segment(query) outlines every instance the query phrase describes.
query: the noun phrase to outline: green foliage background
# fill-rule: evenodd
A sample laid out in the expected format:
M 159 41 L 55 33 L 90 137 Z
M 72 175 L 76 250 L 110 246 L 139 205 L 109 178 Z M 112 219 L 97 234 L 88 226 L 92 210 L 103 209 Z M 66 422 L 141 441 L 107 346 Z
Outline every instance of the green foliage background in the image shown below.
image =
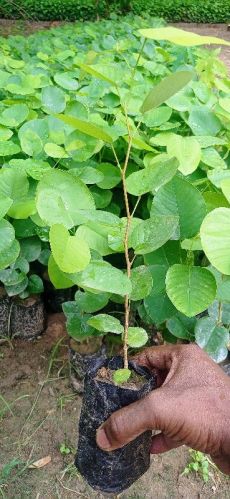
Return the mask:
M 230 0 L 129 0 L 44 0 L 1 0 L 0 11 L 0 16 L 6 18 L 22 18 L 38 20 L 67 20 L 71 21 L 79 19 L 94 19 L 98 16 L 107 16 L 114 12 L 118 14 L 125 12 L 131 11 L 135 14 L 142 14 L 145 12 L 153 16 L 163 17 L 167 20 L 172 21 L 203 22 L 204 23 L 224 23 L 230 21 Z

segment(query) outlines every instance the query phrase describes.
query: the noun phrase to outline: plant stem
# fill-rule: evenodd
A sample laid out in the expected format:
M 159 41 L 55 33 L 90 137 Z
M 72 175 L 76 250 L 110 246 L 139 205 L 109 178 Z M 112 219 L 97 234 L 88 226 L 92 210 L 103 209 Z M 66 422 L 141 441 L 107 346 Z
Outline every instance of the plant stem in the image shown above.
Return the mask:
M 129 140 L 128 143 L 128 147 L 125 160 L 124 166 L 122 170 L 122 177 L 123 191 L 127 218 L 127 222 L 125 231 L 124 242 L 125 254 L 127 273 L 129 279 L 131 275 L 131 263 L 129 257 L 129 233 L 131 222 L 132 216 L 130 212 L 129 202 L 126 183 L 126 173 L 128 165 L 132 144 L 132 138 L 129 127 L 127 115 L 126 116 Z M 128 368 L 128 334 L 130 311 L 130 302 L 129 295 L 125 295 L 125 315 L 124 334 L 123 341 L 124 363 L 124 368 Z

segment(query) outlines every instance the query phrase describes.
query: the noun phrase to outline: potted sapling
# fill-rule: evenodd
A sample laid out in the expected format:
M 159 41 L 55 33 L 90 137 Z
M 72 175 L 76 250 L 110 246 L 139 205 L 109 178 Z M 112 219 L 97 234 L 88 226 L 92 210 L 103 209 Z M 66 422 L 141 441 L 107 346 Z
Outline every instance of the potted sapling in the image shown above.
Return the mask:
M 9 302 L 8 325 L 8 333 L 11 337 L 29 340 L 32 340 L 41 335 L 45 327 L 45 314 L 44 305 L 42 297 L 43 289 L 43 282 L 39 275 L 33 273 L 33 263 L 38 257 L 41 250 L 41 245 L 39 239 L 35 237 L 20 239 L 20 252 L 18 257 L 14 263 L 8 267 L 0 271 L 0 280 Z
M 82 394 L 84 389 L 84 379 L 86 374 L 90 368 L 90 366 L 95 364 L 100 359 L 106 359 L 106 347 L 103 343 L 103 334 L 91 326 L 87 323 L 91 316 L 91 313 L 96 311 L 106 305 L 109 299 L 106 294 L 96 295 L 89 292 L 83 292 L 78 290 L 75 295 L 75 301 L 70 301 L 63 304 L 63 308 L 66 318 L 66 325 L 67 331 L 70 337 L 69 344 L 70 378 L 71 384 L 73 388 L 78 394 Z
M 127 127 L 126 140 L 128 144 L 125 158 L 122 164 L 112 146 L 117 167 L 121 175 L 126 216 L 118 230 L 112 233 L 112 239 L 109 235 L 107 240 L 117 243 L 117 238 L 122 238 L 126 267 L 121 275 L 117 276 L 118 287 L 115 292 L 124 297 L 124 324 L 110 314 L 99 314 L 87 320 L 87 324 L 103 333 L 112 332 L 121 334 L 123 345 L 123 355 L 109 359 L 99 359 L 86 373 L 82 408 L 79 426 L 79 440 L 75 465 L 93 488 L 108 493 L 119 493 L 127 488 L 149 469 L 150 461 L 151 431 L 145 432 L 123 448 L 110 452 L 105 452 L 98 448 L 96 442 L 96 432 L 99 426 L 115 411 L 145 396 L 156 387 L 156 377 L 128 359 L 128 347 L 140 348 L 149 340 L 146 330 L 138 326 L 130 326 L 131 302 L 141 300 L 150 293 L 153 285 L 151 273 L 144 261 L 143 256 L 162 246 L 173 236 L 179 221 L 175 217 L 163 217 L 158 215 L 136 222 L 134 215 L 142 196 L 165 183 L 176 174 L 178 163 L 176 158 L 167 156 L 153 167 L 139 170 L 127 175 L 132 149 L 138 136 L 140 140 L 139 130 L 145 113 L 153 107 L 157 107 L 171 95 L 187 84 L 194 77 L 191 72 L 185 71 L 176 77 L 172 75 L 155 87 L 145 99 L 140 111 L 139 123 L 136 127 L 134 123 L 124 112 L 123 120 Z M 100 261 L 101 270 L 98 274 L 91 269 L 86 269 L 79 280 L 79 285 L 88 285 L 87 277 L 99 281 L 98 289 L 103 281 L 103 265 Z M 107 270 L 107 278 L 111 283 L 114 278 L 113 273 L 122 271 L 112 267 Z M 132 267 L 137 256 L 138 265 Z

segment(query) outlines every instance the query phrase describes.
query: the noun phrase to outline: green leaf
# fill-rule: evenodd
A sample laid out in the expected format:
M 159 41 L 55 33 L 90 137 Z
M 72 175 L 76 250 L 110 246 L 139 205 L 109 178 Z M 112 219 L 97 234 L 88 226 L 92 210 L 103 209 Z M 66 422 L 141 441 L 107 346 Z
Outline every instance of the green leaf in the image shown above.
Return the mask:
M 46 267 L 48 266 L 48 263 L 51 253 L 50 249 L 46 248 L 43 248 L 41 252 L 38 259 L 39 263 L 40 263 Z
M 94 187 L 91 187 L 90 192 L 92 193 L 95 203 L 97 209 L 103 209 L 107 207 L 110 203 L 112 199 L 113 194 L 110 190 L 100 189 L 100 188 L 96 186 L 92 186 Z
M 54 77 L 54 80 L 58 85 L 67 90 L 73 91 L 78 89 L 78 83 L 75 79 L 71 77 L 71 73 L 68 74 L 68 72 L 64 72 L 62 73 L 55 73 L 53 79 Z
M 148 315 L 151 319 L 154 324 L 160 324 L 171 317 L 176 314 L 176 309 L 166 294 L 166 292 L 163 292 L 159 294 L 152 293 L 147 297 L 145 298 L 144 303 L 145 309 Z
M 200 231 L 201 241 L 203 249 L 211 264 L 224 274 L 230 275 L 230 208 L 217 208 L 208 214 L 203 221 Z
M 90 248 L 98 252 L 101 256 L 105 256 L 110 254 L 113 252 L 111 249 L 108 245 L 108 243 L 107 238 L 99 234 L 90 228 L 85 225 L 81 225 L 76 231 L 76 235 L 82 239 L 88 244 L 89 248 Z
M 144 114 L 142 121 L 146 126 L 150 128 L 157 127 L 161 125 L 169 120 L 172 114 L 172 109 L 167 106 L 163 106 L 159 108 L 156 108 Z
M 98 315 L 93 317 L 88 320 L 87 322 L 89 325 L 102 332 L 105 333 L 123 334 L 124 328 L 121 324 L 119 320 L 114 317 L 107 314 L 100 314 Z
M 165 281 L 167 272 L 169 265 L 167 264 L 154 264 L 156 265 L 151 265 L 148 267 L 152 277 L 152 285 L 151 296 L 159 295 L 160 294 L 165 291 Z
M 169 156 L 174 156 L 179 161 L 179 165 L 178 169 L 184 175 L 188 175 L 197 169 L 201 159 L 201 148 L 198 142 L 195 137 L 183 137 L 178 135 L 174 135 L 173 139 L 169 143 L 167 149 Z
M 116 86 L 116 83 L 111 79 L 105 75 L 101 73 L 95 69 L 91 66 L 87 65 L 83 63 L 78 62 L 77 65 L 85 72 L 99 79 L 107 82 L 114 86 Z
M 22 125 L 18 133 L 19 141 L 20 139 L 20 144 L 22 149 L 27 155 L 35 157 L 39 156 L 42 153 L 44 145 L 47 141 L 48 135 L 49 135 L 48 122 L 46 119 L 35 119 L 28 121 Z
M 150 270 L 146 266 L 142 265 L 137 267 L 136 267 L 131 270 L 131 277 L 132 291 L 130 296 L 130 300 L 135 301 L 140 300 L 148 296 L 151 291 L 153 283 L 153 282 Z
M 44 151 L 46 152 L 47 156 L 54 158 L 68 158 L 68 154 L 66 152 L 64 148 L 54 143 L 46 143 L 44 147 Z
M 178 224 L 178 216 L 162 215 L 154 215 L 149 219 L 142 221 L 133 231 L 130 238 L 130 244 L 135 250 L 135 254 L 144 254 L 149 253 L 159 248 L 165 244 L 172 236 L 175 232 Z
M 147 96 L 142 105 L 140 111 L 144 113 L 148 111 L 161 105 L 162 104 L 184 87 L 194 78 L 194 73 L 190 71 L 177 71 L 179 72 L 173 73 L 165 78 L 153 88 Z
M 85 210 L 94 210 L 95 208 L 94 202 L 91 193 L 82 181 L 65 172 L 54 170 L 44 176 L 38 184 L 36 206 L 41 219 L 49 226 L 53 225 L 57 223 L 63 224 L 66 228 L 70 228 L 81 223 L 81 213 Z
M 139 348 L 146 344 L 148 340 L 148 335 L 144 328 L 138 327 L 129 327 L 128 330 L 128 346 L 135 348 Z
M 21 149 L 20 148 L 18 145 L 11 141 L 1 141 L 0 144 L 0 156 L 11 156 L 15 155 L 19 153 Z
M 171 180 L 176 173 L 178 166 L 178 162 L 175 158 L 165 159 L 164 160 L 154 161 L 150 162 L 145 168 L 133 173 L 127 177 L 126 184 L 128 193 L 139 196 L 151 191 L 158 190 L 162 186 Z
M 221 317 L 221 322 L 229 328 L 230 324 L 230 304 L 228 303 L 222 303 L 220 308 L 220 304 L 219 302 L 215 300 L 208 309 L 208 313 L 211 318 L 217 323 L 220 319 Z
M 43 108 L 45 112 L 49 114 L 58 113 L 62 113 L 65 109 L 66 105 L 65 94 L 62 90 L 57 87 L 53 86 L 47 86 L 42 89 L 41 99 Z
M 81 271 L 85 269 L 89 263 L 91 257 L 89 247 L 86 241 L 76 234 L 73 236 L 71 236 L 65 226 L 60 224 L 56 224 L 51 227 L 50 232 L 50 240 L 51 250 L 54 258 L 57 264 L 61 271 L 68 273 L 73 273 Z
M 221 188 L 225 196 L 229 203 L 230 201 L 230 177 L 228 178 L 227 178 L 221 181 Z
M 8 197 L 14 201 L 19 199 L 27 194 L 29 187 L 29 183 L 25 172 L 15 170 L 8 168 L 0 170 L 0 191 L 1 195 Z
M 84 341 L 88 338 L 92 336 L 98 336 L 98 333 L 90 326 L 89 326 L 87 322 L 90 317 L 89 315 L 85 314 L 84 315 L 80 312 L 76 302 L 65 302 L 62 307 L 65 314 L 67 318 L 67 322 L 66 324 L 67 330 L 70 336 L 77 341 Z
M 212 168 L 219 169 L 226 169 L 227 167 L 227 165 L 223 159 L 217 151 L 212 147 L 208 147 L 208 148 L 203 149 L 201 157 L 202 162 Z
M 121 222 L 119 217 L 110 212 L 99 210 L 90 210 L 85 210 L 81 212 L 83 220 L 82 224 L 83 223 L 99 234 L 107 237 L 110 230 L 113 230 L 119 227 Z
M 137 131 L 135 131 L 135 135 L 132 138 L 132 146 L 137 149 L 151 152 L 154 152 L 154 149 L 142 139 L 141 138 L 140 136 L 135 136 L 137 135 Z M 128 144 L 129 142 L 129 137 L 130 136 L 126 135 L 122 137 Z
M 97 165 L 97 171 L 101 172 L 104 177 L 102 181 L 96 182 L 98 186 L 102 189 L 111 189 L 113 188 L 121 182 L 121 174 L 117 167 L 109 163 L 102 163 Z
M 220 38 L 215 37 L 211 36 L 202 36 L 195 33 L 168 26 L 170 27 L 165 27 L 144 29 L 140 29 L 139 32 L 143 37 L 148 38 L 154 40 L 166 40 L 177 45 L 187 46 L 186 47 L 211 44 L 215 44 L 230 45 L 230 42 L 227 41 Z
M 28 237 L 30 238 L 22 239 L 20 242 L 21 252 L 21 256 L 27 260 L 28 262 L 32 262 L 37 260 L 41 252 L 41 242 L 38 237 Z
M 1 195 L 0 202 L 0 219 L 4 217 L 8 211 L 11 206 L 13 202 L 13 200 L 7 196 Z
M 92 292 L 102 292 L 118 294 L 123 296 L 131 293 L 131 285 L 130 281 L 126 275 L 120 270 L 114 267 L 107 262 L 103 261 L 98 261 L 94 260 L 96 261 L 91 261 L 87 268 L 82 272 L 71 276 L 71 278 L 75 284 L 82 288 Z
M 178 313 L 177 315 L 171 318 L 166 322 L 166 326 L 172 335 L 174 335 L 176 338 L 183 339 L 190 341 L 194 341 L 194 328 L 196 323 L 196 319 L 195 317 L 189 318 L 185 316 L 182 314 Z
M 18 241 L 14 240 L 10 246 L 8 246 L 0 252 L 0 269 L 4 269 L 15 262 L 19 255 L 20 251 L 20 246 Z M 0 237 L 1 235 L 1 221 L 0 223 Z
M 0 125 L 0 142 L 5 141 L 6 141 L 12 137 L 13 133 L 13 131 L 7 128 Z
M 78 177 L 86 184 L 93 184 L 101 182 L 104 178 L 104 176 L 99 170 L 98 172 L 96 168 L 86 166 L 80 167 L 79 166 L 76 168 L 72 168 L 70 171 L 71 174 Z
M 208 213 L 217 208 L 224 207 L 229 207 L 229 204 L 224 195 L 220 192 L 207 191 L 203 193 L 203 196 L 206 204 L 207 210 Z
M 130 379 L 131 375 L 131 370 L 130 370 L 127 368 L 122 368 L 124 369 L 119 369 L 115 371 L 114 370 L 113 376 L 113 380 L 115 384 L 120 385 L 127 382 Z
M 108 244 L 110 248 L 114 251 L 119 252 L 124 252 L 124 240 L 127 227 L 127 219 L 128 218 L 124 217 L 119 220 L 120 224 L 115 227 L 110 227 L 108 230 Z M 128 246 L 131 247 L 131 237 L 134 230 L 141 222 L 141 219 L 138 219 L 134 217 L 132 217 L 132 218 L 129 229 L 129 239 Z
M 105 293 L 95 294 L 87 292 L 82 292 L 78 290 L 75 295 L 75 300 L 80 310 L 87 313 L 93 313 L 98 311 L 102 309 L 108 304 L 109 298 L 109 294 Z
M 28 279 L 27 277 L 22 275 L 22 279 L 17 284 L 10 286 L 6 286 L 6 291 L 9 297 L 15 296 L 21 294 L 25 291 L 28 285 Z
M 1 220 L 0 221 L 0 252 L 4 251 L 5 250 L 10 247 L 13 242 L 15 238 L 15 232 L 13 227 L 7 220 L 3 219 Z
M 185 315 L 189 317 L 195 316 L 208 308 L 215 298 L 216 294 L 216 282 L 211 272 L 205 268 L 174 264 L 168 271 L 166 277 L 166 288 L 168 296 L 177 309 Z
M 207 135 L 215 136 L 220 130 L 222 126 L 220 121 L 217 117 L 208 107 L 202 106 L 193 106 L 189 115 L 188 121 L 188 125 L 189 125 L 194 135 L 200 136 Z
M 186 252 L 182 251 L 180 243 L 177 241 L 168 241 L 164 246 L 153 252 L 149 254 L 144 256 L 144 260 L 146 264 L 151 266 L 157 265 L 164 266 L 167 268 L 172 265 L 176 263 L 181 263 L 186 260 Z
M 190 239 L 186 239 L 181 242 L 181 248 L 188 251 L 202 251 L 202 247 L 200 238 L 199 236 L 195 236 L 195 237 Z
M 214 320 L 209 317 L 203 317 L 197 321 L 195 329 L 195 333 L 196 343 L 207 352 L 214 361 L 218 363 L 222 361 L 227 357 L 228 353 L 228 347 L 230 339 L 229 333 L 227 329 L 222 326 L 218 326 Z
M 212 184 L 219 188 L 221 187 L 223 191 L 222 181 L 226 180 L 230 178 L 230 170 L 214 170 L 212 171 L 208 171 L 207 174 L 208 179 L 212 182 Z M 228 184 L 223 184 L 224 185 L 228 186 L 226 185 Z M 226 192 L 227 194 L 227 190 L 226 188 Z
M 100 127 L 94 124 L 87 121 L 84 121 L 72 116 L 58 114 L 57 113 L 56 118 L 61 120 L 65 123 L 71 126 L 73 129 L 78 130 L 83 133 L 97 139 L 101 140 L 105 142 L 111 143 L 113 142 L 113 138 L 106 132 Z
M 0 124 L 1 124 L 7 127 L 16 127 L 22 123 L 24 121 L 25 121 L 29 113 L 29 109 L 27 105 L 25 104 L 15 104 L 4 110 L 0 116 Z
M 173 216 L 178 217 L 179 223 L 177 233 L 174 233 L 174 239 L 180 239 L 189 238 L 195 236 L 199 230 L 202 222 L 206 214 L 206 207 L 205 202 L 199 190 L 186 180 L 180 177 L 175 176 L 172 180 L 162 187 L 159 190 L 154 198 L 151 211 L 151 215 Z
M 56 289 L 67 289 L 73 286 L 73 281 L 68 278 L 59 268 L 56 263 L 51 253 L 48 263 L 48 272 L 50 280 L 53 285 Z
M 37 275 L 33 274 L 29 276 L 28 285 L 27 287 L 28 295 L 37 294 L 39 294 L 43 292 L 44 291 L 43 282 L 41 278 Z

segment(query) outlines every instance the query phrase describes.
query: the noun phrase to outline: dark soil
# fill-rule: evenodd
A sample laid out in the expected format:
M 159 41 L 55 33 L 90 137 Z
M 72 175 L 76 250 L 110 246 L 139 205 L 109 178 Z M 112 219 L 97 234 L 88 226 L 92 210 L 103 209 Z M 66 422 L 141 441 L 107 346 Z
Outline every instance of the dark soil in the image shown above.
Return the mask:
M 130 379 L 128 381 L 124 382 L 120 385 L 123 388 L 130 388 L 128 389 L 138 390 L 145 384 L 146 380 L 142 377 L 133 371 L 132 371 Z M 97 374 L 96 379 L 100 381 L 107 382 L 105 383 L 115 384 L 113 378 L 114 371 L 110 369 L 103 367 L 97 372 Z
M 63 314 L 56 314 L 49 317 L 47 330 L 39 340 L 28 342 L 17 340 L 13 341 L 14 350 L 7 343 L 1 346 L 0 359 L 1 380 L 0 385 L 0 430 L 1 452 L 0 477 L 0 497 L 2 489 L 6 499 L 73 499 L 78 496 L 87 499 L 102 499 L 106 496 L 93 491 L 84 481 L 73 465 L 76 448 L 78 419 L 80 414 L 81 398 L 73 393 L 69 383 L 68 340 L 65 330 Z M 211 468 L 208 485 L 193 473 L 186 477 L 181 475 L 190 457 L 187 448 L 183 447 L 161 456 L 153 456 L 150 470 L 134 485 L 128 490 L 120 495 L 120 499 L 209 499 L 213 497 L 220 499 L 228 499 L 230 480 Z M 12 464 L 13 459 L 19 459 L 26 464 L 11 472 L 8 478 L 3 480 L 1 469 L 6 465 Z M 26 462 L 36 461 L 47 456 L 51 456 L 51 462 L 41 469 L 29 469 Z

